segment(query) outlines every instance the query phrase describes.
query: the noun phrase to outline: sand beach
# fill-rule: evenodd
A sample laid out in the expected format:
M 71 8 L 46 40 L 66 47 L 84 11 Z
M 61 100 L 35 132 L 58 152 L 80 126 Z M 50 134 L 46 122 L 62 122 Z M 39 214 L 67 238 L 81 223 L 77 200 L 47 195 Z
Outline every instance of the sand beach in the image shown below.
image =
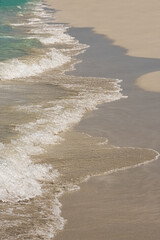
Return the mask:
M 129 240 L 158 240 L 160 235 L 159 227 L 160 221 L 160 206 L 159 202 L 160 194 L 160 145 L 160 123 L 160 86 L 159 82 L 160 70 L 159 17 L 160 5 L 157 0 L 151 1 L 137 0 L 133 2 L 125 0 L 88 0 L 84 1 L 62 0 L 8 0 L 0 0 L 0 158 L 0 207 L 1 211 L 0 220 L 0 239 L 15 240 L 27 239 L 38 240 L 79 240 L 83 239 L 90 240 Z
M 61 22 L 69 23 L 72 27 L 88 27 L 92 28 L 97 33 L 102 34 L 113 41 L 113 45 L 117 45 L 126 48 L 126 55 L 138 57 L 151 58 L 160 58 L 159 52 L 160 46 L 159 39 L 160 35 L 159 28 L 159 19 L 160 3 L 158 0 L 154 0 L 154 2 L 142 0 L 138 1 L 130 2 L 126 0 L 117 1 L 106 0 L 108 1 L 101 0 L 100 2 L 87 0 L 77 1 L 70 0 L 64 1 L 57 1 L 48 0 L 47 2 L 57 10 L 56 15 L 56 21 Z M 158 91 L 160 85 L 159 80 L 160 76 L 160 72 L 156 72 L 153 76 L 149 75 L 153 80 L 152 88 L 149 87 L 147 80 L 141 78 L 137 80 L 137 85 L 142 88 L 146 90 L 146 88 L 152 91 Z
M 69 0 L 65 1 L 49 0 L 46 2 L 55 9 L 56 22 L 61 23 L 68 23 L 71 28 L 68 32 L 81 42 L 90 45 L 90 48 L 83 54 L 77 57 L 82 61 L 71 74 L 78 76 L 110 77 L 123 79 L 122 86 L 124 95 L 128 95 L 128 99 L 122 99 L 116 102 L 103 104 L 93 113 L 87 115 L 74 130 L 84 132 L 97 137 L 106 137 L 112 145 L 124 147 L 133 147 L 150 148 L 159 151 L 159 134 L 160 129 L 158 120 L 160 116 L 158 112 L 160 96 L 159 95 L 159 78 L 160 74 L 159 69 L 160 58 L 159 43 L 159 34 L 158 27 L 160 6 L 159 1 L 139 1 L 129 2 L 125 0 L 117 1 L 75 1 Z M 159 171 L 160 167 L 159 160 L 150 164 L 129 170 L 105 176 L 93 177 L 86 183 L 82 183 L 80 191 L 66 194 L 61 198 L 62 206 L 62 215 L 67 221 L 64 230 L 56 236 L 55 240 L 72 239 L 110 239 L 114 240 L 135 239 L 140 240 L 145 239 L 158 239 L 160 234 L 158 226 L 159 224 L 159 203 L 158 203 L 160 184 L 159 183 Z

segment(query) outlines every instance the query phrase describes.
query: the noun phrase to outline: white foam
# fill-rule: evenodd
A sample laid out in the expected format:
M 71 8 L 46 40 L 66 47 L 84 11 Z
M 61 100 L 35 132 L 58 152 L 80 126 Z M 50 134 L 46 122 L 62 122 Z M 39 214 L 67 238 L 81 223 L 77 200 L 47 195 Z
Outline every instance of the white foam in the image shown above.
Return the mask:
M 29 153 L 25 150 L 27 149 L 31 152 L 35 146 L 31 146 L 32 150 L 30 151 L 30 145 L 24 147 L 24 143 L 19 141 L 19 143 L 17 142 L 5 146 L 4 151 L 0 150 L 1 157 L 0 166 L 0 200 L 5 201 L 3 202 L 10 201 L 17 201 L 32 198 L 36 196 L 41 194 L 41 185 L 39 181 L 41 180 L 46 181 L 48 180 L 53 182 L 58 175 L 58 172 L 53 170 L 50 166 L 39 164 L 32 164 Z M 39 153 L 38 149 L 36 149 L 36 153 Z
M 50 208 L 48 212 L 47 210 L 47 216 L 46 221 L 48 222 L 44 225 L 39 224 L 37 228 L 33 230 L 31 230 L 28 234 L 32 236 L 36 234 L 36 235 L 40 236 L 46 240 L 49 240 L 54 238 L 57 232 L 63 229 L 66 222 L 66 221 L 61 215 L 61 209 L 62 205 L 59 200 L 60 196 L 65 192 L 63 190 L 58 188 L 54 198 L 52 199 L 50 203 Z M 46 206 L 44 206 L 44 211 L 46 211 Z
M 0 38 L 4 38 L 7 39 L 5 38 L 15 39 L 15 37 L 9 36 L 0 36 Z
M 46 54 L 40 55 L 40 53 L 36 56 L 29 56 L 24 59 L 20 58 L 18 59 L 14 59 L 0 63 L 0 79 L 5 80 L 19 78 L 24 78 L 38 75 L 42 73 L 47 70 L 56 68 L 61 66 L 66 63 L 71 61 L 72 56 L 71 52 L 76 50 L 80 52 L 88 46 L 81 44 L 73 37 L 66 33 L 68 28 L 63 24 L 54 24 L 53 22 L 53 11 L 45 10 L 44 7 L 46 5 L 38 3 L 39 4 L 33 4 L 34 8 L 33 9 L 33 18 L 29 14 L 29 18 L 24 18 L 24 15 L 21 19 L 21 22 L 10 24 L 17 28 L 23 26 L 28 26 L 26 39 L 37 39 L 43 44 L 48 46 Z M 64 44 L 64 48 L 58 49 L 57 50 L 55 46 L 51 46 L 54 44 Z M 67 51 L 67 45 L 69 45 L 69 51 Z M 52 21 L 48 23 L 49 19 Z
M 4 149 L 4 144 L 0 142 L 0 150 Z
M 12 140 L 10 144 L 5 145 L 1 144 L 0 147 L 1 162 L 0 169 L 0 199 L 3 201 L 13 201 L 31 198 L 37 195 L 41 194 L 41 185 L 39 180 L 47 181 L 47 176 L 50 179 L 58 176 L 58 172 L 52 170 L 50 166 L 33 163 L 31 156 L 41 154 L 45 152 L 45 146 L 51 144 L 58 144 L 63 140 L 60 134 L 68 130 L 80 121 L 86 112 L 89 111 L 95 110 L 98 104 L 117 100 L 123 97 L 120 92 L 121 90 L 118 84 L 119 80 L 111 81 L 108 79 L 84 78 L 80 77 L 63 76 L 52 79 L 52 83 L 56 85 L 58 84 L 64 87 L 66 87 L 77 92 L 77 95 L 70 95 L 63 99 L 57 99 L 54 101 L 43 104 L 23 106 L 17 107 L 16 111 L 23 111 L 31 113 L 36 112 L 39 118 L 32 122 L 16 126 L 15 130 L 19 132 L 19 138 Z M 108 86 L 114 86 L 114 90 L 108 90 Z
M 148 149 L 150 148 L 146 149 L 154 152 L 155 152 L 156 156 L 153 159 L 147 160 L 143 162 L 141 162 L 137 164 L 129 166 L 118 168 L 113 169 L 109 171 L 105 172 L 103 174 L 108 175 L 119 172 L 128 170 L 133 169 L 138 167 L 147 165 L 153 162 L 158 160 L 160 156 L 160 153 L 157 151 L 153 149 Z M 139 148 L 129 147 L 126 149 L 141 149 L 143 148 Z M 87 176 L 86 179 L 87 182 L 91 176 Z M 100 174 L 93 175 L 96 176 L 101 176 L 102 174 L 102 173 Z M 119 148 L 118 146 L 117 148 Z M 122 147 L 121 148 L 122 150 Z
M 44 152 L 43 145 L 49 144 L 49 141 L 56 143 L 60 138 L 57 136 L 51 136 L 50 132 L 42 137 L 43 132 L 38 131 L 31 134 L 28 130 L 28 134 L 24 134 L 20 137 L 15 140 L 12 140 L 10 144 L 2 144 L 1 142 L 0 149 L 0 200 L 4 201 L 17 201 L 32 198 L 36 196 L 41 194 L 41 183 L 38 181 L 50 181 L 54 182 L 59 175 L 57 170 L 53 170 L 51 166 L 44 164 L 34 164 L 32 161 L 31 156 L 40 154 Z
M 44 56 L 42 56 L 39 60 L 39 57 L 36 58 L 38 59 L 33 59 L 29 58 L 28 60 L 15 59 L 4 62 L 0 62 L 0 79 L 3 80 L 9 79 L 22 78 L 34 76 L 38 75 L 42 73 L 47 70 L 56 68 L 61 66 L 66 63 L 70 61 L 72 59 L 68 56 L 66 56 L 59 51 L 55 49 L 52 49 L 51 51 Z
M 76 79 L 71 77 L 72 84 L 70 84 L 71 88 L 78 91 L 79 89 L 79 93 L 76 97 L 71 96 L 65 99 L 59 99 L 48 103 L 50 107 L 45 107 L 41 105 L 22 106 L 16 109 L 18 111 L 37 112 L 39 117 L 40 118 L 35 121 L 17 126 L 15 130 L 19 132 L 19 138 L 12 140 L 10 144 L 5 145 L 1 144 L 0 153 L 1 157 L 0 172 L 0 199 L 3 201 L 13 201 L 31 198 L 37 195 L 41 194 L 41 185 L 39 181 L 43 179 L 45 181 L 52 179 L 54 182 L 54 178 L 58 176 L 58 172 L 54 170 L 49 166 L 41 164 L 34 164 L 32 161 L 31 156 L 44 153 L 46 144 L 58 144 L 63 140 L 60 135 L 61 133 L 66 131 L 79 122 L 87 111 L 96 109 L 97 104 L 109 101 L 117 100 L 122 97 L 121 93 L 118 93 L 115 87 L 115 93 L 108 94 L 107 89 L 103 89 L 103 93 L 101 87 L 96 87 L 94 90 L 84 83 L 92 80 L 89 78 L 84 80 L 81 78 L 82 84 L 74 84 L 73 79 Z M 69 78 L 66 77 L 66 82 L 69 82 Z M 99 85 L 101 85 L 101 81 L 99 78 Z

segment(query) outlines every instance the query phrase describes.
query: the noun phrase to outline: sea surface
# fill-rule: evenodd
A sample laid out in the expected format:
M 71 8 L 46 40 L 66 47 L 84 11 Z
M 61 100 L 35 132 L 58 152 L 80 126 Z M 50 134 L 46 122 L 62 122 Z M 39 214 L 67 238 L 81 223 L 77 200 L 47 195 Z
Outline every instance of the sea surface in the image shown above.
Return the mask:
M 77 55 L 86 51 L 89 46 L 81 43 L 76 39 L 68 34 L 68 25 L 54 22 L 54 11 L 43 2 L 38 0 L 29 1 L 25 0 L 0 0 L 0 6 L 0 210 L 0 239 L 53 239 L 56 233 L 63 228 L 66 221 L 61 215 L 61 204 L 58 198 L 66 191 L 78 190 L 81 182 L 87 180 L 89 176 L 101 174 L 107 172 L 111 173 L 132 166 L 139 165 L 158 158 L 159 154 L 154 150 L 138 148 L 121 148 L 109 145 L 106 138 L 96 138 L 74 130 L 74 126 L 84 117 L 86 112 L 97 110 L 97 105 L 125 98 L 120 87 L 121 80 L 105 78 L 85 77 L 65 75 L 67 71 L 73 70 L 80 61 L 76 59 Z

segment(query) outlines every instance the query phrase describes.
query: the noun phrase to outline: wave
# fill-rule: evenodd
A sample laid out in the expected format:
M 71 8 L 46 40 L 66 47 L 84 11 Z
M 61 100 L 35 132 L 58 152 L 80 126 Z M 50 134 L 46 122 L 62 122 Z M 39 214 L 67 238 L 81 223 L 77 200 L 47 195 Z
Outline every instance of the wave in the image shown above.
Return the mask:
M 45 106 L 41 105 L 19 106 L 15 111 L 23 111 L 31 113 L 36 112 L 39 117 L 37 120 L 29 123 L 16 126 L 15 131 L 19 132 L 19 138 L 12 140 L 10 144 L 7 144 L 1 147 L 0 152 L 1 156 L 0 173 L 0 199 L 3 201 L 14 201 L 32 198 L 41 194 L 41 186 L 40 181 L 53 181 L 58 176 L 58 172 L 47 165 L 43 164 L 33 164 L 31 155 L 39 155 L 45 151 L 45 146 L 52 144 L 59 144 L 62 140 L 61 133 L 68 130 L 77 123 L 78 123 L 87 111 L 96 109 L 97 104 L 100 104 L 104 102 L 114 101 L 119 99 L 122 97 L 121 90 L 118 84 L 119 80 L 113 80 L 90 78 L 77 78 L 64 76 L 53 81 L 56 86 L 57 82 L 61 85 L 79 93 L 75 96 L 71 95 L 64 99 L 59 99 L 51 102 L 45 103 Z
M 40 214 L 36 218 L 36 223 L 30 232 L 27 228 L 27 234 L 33 236 L 37 235 L 46 239 L 51 239 L 55 235 L 56 231 L 63 228 L 65 221 L 61 216 L 59 197 L 64 192 L 64 188 L 68 190 L 76 190 L 78 187 L 71 183 L 66 186 L 57 181 L 61 176 L 57 169 L 46 161 L 45 164 L 38 156 L 44 154 L 49 145 L 60 144 L 63 140 L 63 133 L 71 129 L 82 119 L 86 112 L 96 110 L 98 105 L 107 102 L 115 101 L 126 97 L 122 95 L 120 85 L 121 80 L 115 79 L 66 76 L 61 74 L 59 76 L 46 73 L 45 83 L 57 85 L 70 90 L 66 97 L 56 98 L 54 101 L 44 102 L 37 105 L 33 104 L 13 107 L 12 111 L 19 112 L 36 113 L 36 120 L 24 124 L 16 125 L 14 129 L 17 133 L 17 138 L 12 140 L 9 144 L 0 143 L 0 201 L 14 203 L 18 201 L 33 199 L 32 203 L 36 210 L 33 208 L 35 212 Z M 14 59 L 3 62 L 0 62 L 0 78 L 2 81 L 21 78 L 25 82 L 26 78 L 39 75 L 48 70 L 58 68 L 67 63 L 72 63 L 73 50 L 79 53 L 85 49 L 87 45 L 81 44 L 74 38 L 67 34 L 67 27 L 63 24 L 55 24 L 53 21 L 53 11 L 40 3 L 36 4 L 28 3 L 33 13 L 26 16 L 27 12 L 19 12 L 20 22 L 11 24 L 14 28 L 19 29 L 23 28 L 25 34 L 24 39 L 37 39 L 44 45 L 37 55 L 32 55 L 25 58 Z M 108 174 L 129 168 L 130 167 L 112 170 L 106 174 Z M 36 81 L 43 80 L 38 77 L 33 79 Z M 26 216 L 19 222 L 26 221 Z M 47 193 L 52 189 L 52 194 Z M 32 211 L 29 205 L 29 213 Z M 21 210 L 25 213 L 23 206 Z M 49 188 L 49 184 L 54 188 Z M 30 219 L 33 217 L 31 212 Z M 158 154 L 155 159 L 159 156 Z M 28 238 L 33 239 L 33 237 Z
M 72 59 L 68 56 L 66 56 L 59 51 L 55 49 L 52 49 L 51 51 L 44 56 L 35 58 L 32 59 L 31 56 L 28 60 L 24 60 L 14 59 L 4 62 L 0 62 L 0 78 L 2 81 L 5 80 L 21 78 L 24 78 L 38 75 L 42 73 L 47 70 L 52 69 L 59 67 L 68 62 Z
M 54 166 L 44 162 L 34 160 L 34 156 L 38 156 L 46 152 L 46 146 L 51 145 L 59 144 L 64 140 L 62 134 L 70 129 L 79 122 L 87 111 L 95 110 L 97 105 L 103 103 L 117 100 L 123 97 L 119 86 L 120 80 L 75 77 L 69 76 L 54 76 L 51 81 L 53 85 L 58 85 L 71 90 L 70 94 L 64 98 L 57 99 L 43 104 L 18 106 L 12 110 L 17 111 L 31 113 L 36 113 L 37 119 L 34 121 L 16 126 L 15 129 L 19 137 L 7 144 L 0 144 L 0 200 L 4 202 L 10 202 L 10 204 L 15 202 L 29 199 L 37 196 L 41 197 L 36 203 L 45 214 L 45 220 L 46 224 L 42 226 L 36 221 L 37 224 L 34 229 L 28 232 L 28 236 L 34 236 L 37 234 L 44 237 L 46 239 L 52 239 L 59 230 L 62 230 L 66 221 L 61 216 L 61 203 L 59 202 L 59 198 L 64 192 L 64 190 L 72 191 L 79 188 L 70 182 L 66 187 L 64 183 L 56 185 L 56 184 L 61 176 L 58 170 L 54 169 Z M 53 183 L 55 194 L 45 196 L 49 190 L 45 187 Z M 40 220 L 43 219 L 43 214 L 39 215 Z

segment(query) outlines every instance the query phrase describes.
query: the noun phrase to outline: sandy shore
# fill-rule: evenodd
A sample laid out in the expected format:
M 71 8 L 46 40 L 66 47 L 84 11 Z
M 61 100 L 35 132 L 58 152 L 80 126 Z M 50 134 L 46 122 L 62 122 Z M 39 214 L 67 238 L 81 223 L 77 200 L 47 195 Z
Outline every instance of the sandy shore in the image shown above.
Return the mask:
M 136 80 L 136 82 L 137 86 L 138 86 L 147 91 L 158 92 L 160 92 L 160 72 L 158 71 L 156 72 L 152 72 L 142 76 Z
M 154 0 L 153 1 L 147 0 L 138 0 L 132 1 L 124 0 L 118 1 L 120 0 L 111 1 L 113 0 L 103 0 L 99 1 L 95 0 L 83 0 L 79 1 L 71 0 L 53 0 L 46 0 L 51 5 L 57 10 L 56 15 L 56 21 L 68 23 L 75 27 L 93 27 L 96 32 L 101 34 L 105 34 L 109 38 L 114 40 L 114 44 L 122 46 L 128 50 L 127 54 L 134 56 L 152 58 L 160 58 L 160 51 L 159 53 L 160 45 L 159 39 L 160 37 L 159 24 L 160 16 L 159 18 L 160 4 L 160 0 Z
M 121 46 L 127 49 L 127 55 L 148 58 L 160 58 L 160 40 L 159 21 L 160 1 L 158 0 L 151 1 L 147 0 L 139 0 L 133 1 L 123 0 L 119 1 L 105 0 L 98 1 L 84 0 L 79 1 L 71 0 L 62 1 L 56 0 L 46 0 L 50 5 L 57 10 L 56 14 L 56 21 L 68 23 L 72 26 L 77 27 L 90 27 L 94 29 L 97 33 L 103 34 L 113 40 L 113 44 Z M 145 80 L 145 75 L 142 81 L 137 79 L 137 85 L 145 90 L 154 91 L 159 92 L 160 85 L 158 80 L 160 76 L 160 72 L 149 76 L 153 79 L 154 86 L 152 89 L 151 84 L 148 84 L 148 79 Z
M 152 84 L 146 90 L 146 83 L 149 73 L 149 78 L 155 79 L 154 85 L 157 90 L 159 67 L 159 63 L 160 53 L 156 50 L 160 47 L 159 40 L 158 22 L 160 4 L 157 0 L 153 2 L 143 0 L 131 2 L 124 0 L 114 2 L 110 0 L 98 2 L 99 1 L 46 0 L 56 11 L 56 21 L 67 23 L 76 28 L 70 31 L 72 36 L 74 36 L 82 42 L 92 46 L 82 57 L 82 64 L 76 66 L 77 71 L 73 73 L 82 76 L 98 76 L 105 77 L 120 78 L 124 80 L 122 84 L 125 94 L 129 96 L 128 100 L 123 100 L 101 106 L 92 116 L 89 116 L 79 124 L 78 129 L 87 133 L 105 137 L 107 136 L 111 143 L 120 146 L 130 146 L 151 147 L 159 151 L 159 120 L 159 116 L 158 112 L 160 99 L 158 94 L 151 88 Z M 63 196 L 62 201 L 63 207 L 62 212 L 64 217 L 68 219 L 65 229 L 54 239 L 58 240 L 77 239 L 94 240 L 101 239 L 126 240 L 130 239 L 143 240 L 148 240 L 152 239 L 157 240 L 160 234 L 158 225 L 160 217 L 157 210 L 159 207 L 159 173 L 155 174 L 155 170 L 160 168 L 157 164 L 155 168 L 144 167 L 139 170 L 128 171 L 111 177 L 105 176 L 91 179 L 88 183 L 82 184 L 81 191 L 68 194 Z M 93 34 L 91 27 L 95 33 L 99 33 L 104 35 Z M 143 77 L 143 84 L 138 83 Z M 148 91 L 143 91 L 141 88 Z

